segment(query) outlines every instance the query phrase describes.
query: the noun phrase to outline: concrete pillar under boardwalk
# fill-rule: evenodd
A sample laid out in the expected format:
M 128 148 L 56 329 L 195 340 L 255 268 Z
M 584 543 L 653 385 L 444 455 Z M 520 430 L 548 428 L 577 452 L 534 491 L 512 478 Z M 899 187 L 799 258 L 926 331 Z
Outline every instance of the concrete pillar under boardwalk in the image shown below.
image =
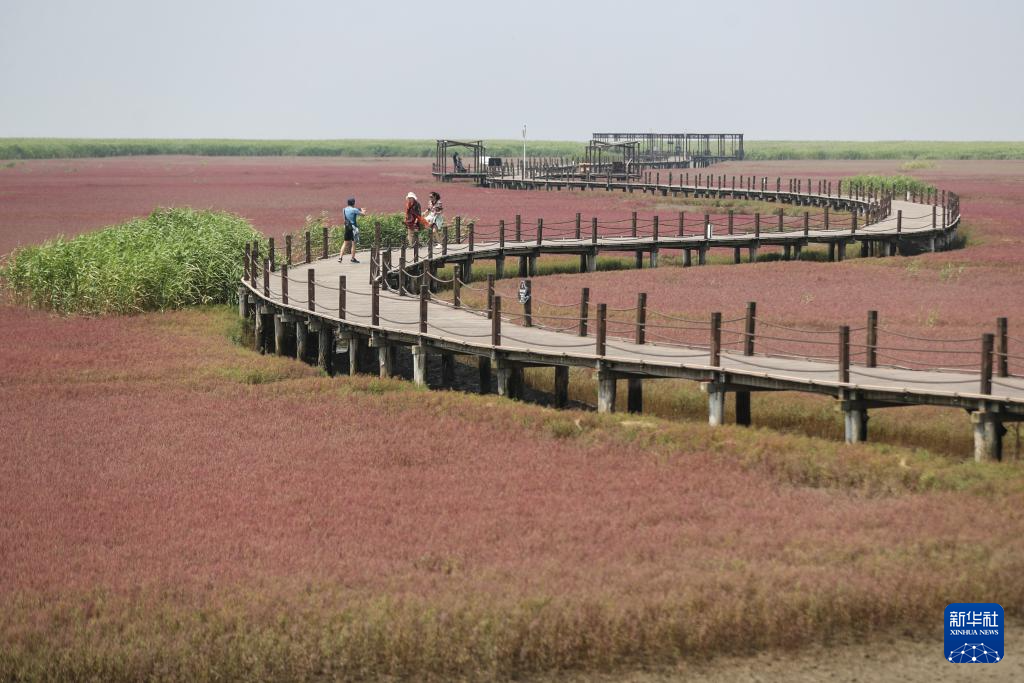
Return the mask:
M 352 335 L 348 340 L 348 363 L 350 377 L 359 373 L 359 364 L 360 348 L 363 342 L 359 335 Z
M 742 426 L 751 426 L 751 397 L 749 391 L 735 391 L 735 402 L 736 424 Z
M 691 249 L 683 249 L 683 267 L 690 267 L 692 264 L 692 260 Z
M 840 242 L 837 246 L 837 260 L 841 262 L 845 260 L 846 256 L 846 242 Z
M 528 259 L 528 274 L 531 278 L 537 274 L 537 254 L 531 254 Z
M 616 377 L 612 373 L 605 371 L 599 371 L 597 376 L 598 388 L 598 413 L 613 413 L 615 410 L 617 383 Z
M 658 265 L 658 247 L 653 247 L 650 252 L 649 257 L 649 268 L 656 268 Z
M 491 386 L 491 378 L 492 374 L 491 367 L 491 359 L 488 357 L 478 357 L 479 394 L 490 394 Z
M 504 257 L 495 257 L 495 278 L 500 279 L 504 277 Z
M 870 254 L 870 247 L 869 242 L 865 241 L 861 243 L 861 257 L 868 257 Z
M 589 253 L 585 255 L 586 263 L 586 272 L 596 272 L 596 264 L 597 256 L 596 251 Z
M 521 278 L 528 276 L 529 268 L 529 261 L 527 256 L 519 256 L 518 276 Z
M 751 245 L 748 249 L 749 255 L 748 259 L 750 263 L 756 263 L 758 259 L 758 247 L 755 245 Z
M 455 358 L 453 353 L 449 352 L 443 352 L 440 354 L 441 360 L 441 386 L 446 389 L 452 389 L 455 382 Z
M 971 418 L 974 436 L 974 459 L 978 462 L 994 462 L 1002 459 L 1002 438 L 1006 430 L 997 414 L 989 412 L 978 411 L 971 413 Z
M 496 369 L 497 383 L 497 392 L 499 396 L 515 399 L 521 398 L 523 383 L 523 368 L 511 363 L 499 361 Z
M 783 246 L 783 260 L 787 261 L 791 260 L 792 252 L 791 245 L 787 244 Z
M 248 317 L 249 313 L 248 294 L 247 287 L 239 285 L 239 316 L 244 319 Z
M 394 346 L 385 343 L 378 347 L 379 375 L 382 378 L 389 378 L 394 376 L 395 350 Z
M 277 356 L 284 355 L 286 335 L 287 334 L 284 322 L 281 315 L 278 314 L 273 316 L 274 338 L 274 350 Z
M 635 253 L 635 269 L 643 269 L 643 252 L 638 250 Z
M 707 245 L 701 245 L 698 250 L 698 265 L 702 266 L 706 265 L 708 249 Z
M 627 409 L 629 413 L 643 413 L 643 380 L 640 378 L 631 378 L 627 379 Z
M 580 259 L 579 272 L 584 273 L 582 272 L 587 272 L 588 264 L 587 256 L 585 254 L 581 254 Z
M 333 363 L 334 349 L 334 333 L 333 328 L 323 325 L 318 332 L 318 343 L 317 366 L 329 375 L 334 375 Z
M 829 262 L 834 262 L 836 259 L 836 245 L 833 241 L 828 244 L 828 258 Z
M 411 346 L 413 365 L 413 380 L 416 385 L 421 386 L 427 386 L 427 363 L 428 357 L 427 348 L 422 345 Z
M 737 264 L 741 263 L 741 247 L 734 247 L 734 263 Z
M 793 256 L 794 260 L 799 260 L 801 255 L 802 247 L 801 243 L 797 243 L 793 245 Z
M 865 408 L 858 406 L 848 406 L 843 410 L 844 416 L 844 426 L 845 442 L 849 444 L 867 442 L 867 436 L 868 413 Z
M 309 356 L 309 338 L 308 329 L 306 323 L 300 321 L 295 323 L 296 347 L 296 358 L 303 361 L 307 360 Z
M 557 408 L 565 408 L 568 404 L 569 374 L 569 367 L 560 365 L 554 367 L 554 406 Z
M 720 389 L 708 388 L 708 420 L 710 426 L 719 426 L 723 424 L 725 412 L 725 400 L 726 392 Z

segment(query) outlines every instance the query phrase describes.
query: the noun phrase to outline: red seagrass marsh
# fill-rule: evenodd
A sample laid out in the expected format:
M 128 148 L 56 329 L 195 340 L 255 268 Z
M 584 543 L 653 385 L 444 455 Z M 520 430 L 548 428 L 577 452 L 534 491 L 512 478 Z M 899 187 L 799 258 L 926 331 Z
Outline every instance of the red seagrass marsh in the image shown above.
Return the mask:
M 396 379 L 329 377 L 295 360 L 252 353 L 236 310 L 221 306 L 130 316 L 64 317 L 3 302 L 0 311 L 0 678 L 300 680 L 322 678 L 486 679 L 570 672 L 615 675 L 638 669 L 724 681 L 743 672 L 696 670 L 694 660 L 763 652 L 784 661 L 806 647 L 883 648 L 889 640 L 931 640 L 949 598 L 999 602 L 1016 621 L 1024 608 L 1021 467 L 1009 435 L 1007 460 L 994 466 L 962 457 L 969 430 L 963 411 L 927 408 L 878 417 L 878 442 L 846 446 L 835 435 L 840 417 L 819 401 L 784 395 L 754 406 L 754 428 L 707 426 L 695 385 L 666 380 L 648 415 L 599 414 L 446 391 L 428 391 Z M 988 331 L 997 315 L 1024 322 L 1024 162 L 936 161 L 931 167 L 903 170 L 899 161 L 723 163 L 715 172 L 836 179 L 862 173 L 908 173 L 961 194 L 967 243 L 961 250 L 895 258 L 678 267 L 669 253 L 660 268 L 540 276 L 533 280 L 537 298 L 570 304 L 587 285 L 594 299 L 625 308 L 646 291 L 652 308 L 681 315 L 740 314 L 747 300 L 757 300 L 765 317 L 802 328 L 856 322 L 872 307 L 895 332 L 956 338 Z M 0 253 L 56 236 L 84 233 L 166 205 L 221 209 L 240 214 L 269 236 L 295 230 L 323 208 L 336 220 L 348 195 L 373 212 L 398 212 L 405 193 L 440 189 L 448 211 L 488 223 L 520 215 L 527 221 L 701 211 L 705 208 L 638 194 L 595 192 L 512 192 L 429 182 L 429 160 L 141 157 L 16 162 L 0 169 Z M 937 652 L 918 652 L 907 680 L 934 680 L 943 674 Z M 592 400 L 591 376 L 574 376 L 579 401 Z M 998 675 L 1013 681 L 1024 669 L 1008 657 Z M 511 300 L 516 279 L 497 283 Z M 995 523 L 971 524 L 980 509 Z

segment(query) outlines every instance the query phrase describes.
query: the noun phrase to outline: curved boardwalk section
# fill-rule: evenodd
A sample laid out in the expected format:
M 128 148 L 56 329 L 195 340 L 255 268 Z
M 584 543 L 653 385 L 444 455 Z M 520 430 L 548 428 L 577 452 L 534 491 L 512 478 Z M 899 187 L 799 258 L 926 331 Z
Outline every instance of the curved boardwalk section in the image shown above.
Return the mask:
M 376 350 L 376 372 L 392 375 L 397 347 L 411 347 L 415 381 L 425 385 L 427 355 L 441 355 L 442 384 L 451 384 L 455 354 L 477 357 L 483 391 L 495 380 L 498 394 L 516 398 L 522 390 L 524 367 L 554 367 L 556 405 L 566 405 L 570 366 L 596 370 L 599 411 L 614 411 L 618 380 L 627 380 L 629 410 L 642 410 L 644 380 L 676 377 L 701 382 L 707 391 L 710 425 L 722 424 L 727 393 L 735 394 L 737 422 L 750 425 L 750 391 L 797 391 L 830 395 L 842 403 L 847 442 L 865 440 L 869 409 L 925 404 L 963 408 L 971 412 L 977 459 L 1000 459 L 1003 422 L 1024 417 L 1024 378 L 1012 375 L 1006 320 L 1000 319 L 996 333 L 920 350 L 915 360 L 887 365 L 885 360 L 907 354 L 907 341 L 880 347 L 876 317 L 869 313 L 864 327 L 798 331 L 758 319 L 753 302 L 742 317 L 727 319 L 715 312 L 706 320 L 689 320 L 647 309 L 642 294 L 634 311 L 612 311 L 582 294 L 579 305 L 567 310 L 556 330 L 534 323 L 531 298 L 502 302 L 489 278 L 488 306 L 478 311 L 462 304 L 462 293 L 472 278 L 473 263 L 491 259 L 500 278 L 506 258 L 520 258 L 520 272 L 533 273 L 540 254 L 578 254 L 582 271 L 594 271 L 599 252 L 628 252 L 654 266 L 662 249 L 682 250 L 685 264 L 704 262 L 709 251 L 722 248 L 756 261 L 759 247 L 776 244 L 788 259 L 813 242 L 827 245 L 831 259 L 841 260 L 849 244 L 859 245 L 863 253 L 893 254 L 906 249 L 942 249 L 954 241 L 960 217 L 958 199 L 950 192 L 908 200 L 799 192 L 768 190 L 766 178 L 755 188 L 721 192 L 813 207 L 816 214 L 759 216 L 680 217 L 673 226 L 635 219 L 605 224 L 579 216 L 555 225 L 524 226 L 518 221 L 487 226 L 461 225 L 436 244 L 395 248 L 377 241 L 362 264 L 340 264 L 325 251 L 319 261 L 274 267 L 272 258 L 247 248 L 240 312 L 255 319 L 257 348 L 282 353 L 294 334 L 297 355 L 308 358 L 316 347 L 319 364 L 328 368 L 337 343 L 348 355 L 350 372 L 356 371 L 368 348 Z M 775 354 L 771 351 L 788 333 L 825 351 Z M 651 184 L 643 191 L 705 193 L 718 188 Z M 439 278 L 439 268 L 455 265 L 455 277 Z

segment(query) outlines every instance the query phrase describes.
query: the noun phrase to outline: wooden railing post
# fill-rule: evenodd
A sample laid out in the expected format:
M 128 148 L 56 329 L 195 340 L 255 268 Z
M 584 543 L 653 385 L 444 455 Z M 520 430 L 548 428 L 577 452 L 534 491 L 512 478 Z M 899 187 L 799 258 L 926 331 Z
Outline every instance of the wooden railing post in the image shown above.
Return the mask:
M 646 293 L 640 292 L 637 296 L 636 320 L 635 327 L 635 342 L 638 344 L 645 344 L 646 330 L 646 315 L 647 297 Z
M 339 319 L 344 320 L 346 319 L 346 310 L 347 304 L 346 300 L 347 292 L 347 279 L 345 275 L 340 275 L 338 283 L 339 296 L 338 301 L 338 307 Z
M 597 356 L 604 356 L 606 353 L 607 315 L 607 305 L 604 303 L 599 303 L 597 307 L 597 324 L 595 350 Z
M 304 234 L 305 242 L 305 263 L 309 264 L 312 260 L 311 239 L 310 232 L 306 230 Z
M 250 263 L 252 259 L 251 254 L 251 244 L 247 242 L 244 247 L 243 266 L 243 281 L 249 282 L 250 277 Z
M 755 216 L 755 238 L 760 238 L 760 213 L 756 211 Z
M 288 264 L 283 264 L 280 271 L 281 281 L 282 303 L 287 304 L 289 303 L 288 281 Z
M 379 284 L 375 281 L 371 286 L 371 325 L 375 327 L 379 325 L 380 318 L 379 317 L 379 301 L 380 297 Z
M 591 224 L 591 244 L 597 244 L 598 234 L 598 221 L 596 217 L 593 217 Z
M 501 296 L 495 296 L 491 304 L 489 312 L 492 324 L 492 329 L 491 340 L 492 346 L 496 347 L 501 345 Z
M 809 212 L 805 210 L 804 214 L 803 233 L 806 238 L 809 234 Z
M 992 393 L 993 356 L 994 336 L 991 332 L 982 334 L 981 362 L 980 377 L 980 389 L 979 393 L 987 395 Z
M 580 240 L 581 238 L 581 213 L 577 211 L 575 218 L 575 239 Z
M 455 240 L 457 244 L 461 244 L 461 216 L 455 216 Z
M 542 243 L 543 235 L 543 219 L 538 217 L 537 222 L 536 239 L 536 243 L 539 247 Z
M 493 301 L 495 296 L 494 285 L 494 275 L 487 275 L 487 308 L 489 312 L 492 307 Z
M 462 268 L 460 264 L 456 264 L 454 267 L 453 284 L 453 304 L 455 308 L 460 308 L 461 304 Z
M 430 291 L 428 285 L 421 285 L 420 289 L 419 304 L 419 330 L 421 334 L 425 334 L 427 331 L 428 319 L 428 303 L 430 299 Z
M 589 288 L 585 287 L 581 289 L 579 324 L 578 336 L 586 337 L 588 333 L 589 299 Z
M 897 217 L 896 234 L 899 235 L 902 233 L 902 211 L 901 209 L 897 211 Z
M 858 213 L 856 207 L 854 207 L 851 214 L 851 234 L 855 234 L 857 230 L 858 218 Z
M 522 223 L 520 214 L 515 214 L 515 241 L 518 242 L 522 241 L 522 236 L 521 229 Z
M 728 234 L 732 236 L 734 229 L 734 210 L 729 208 L 728 213 Z
M 468 223 L 468 251 L 473 254 L 475 247 L 475 227 L 473 222 Z
M 442 240 L 441 250 L 442 256 L 447 255 L 448 251 L 449 233 L 448 227 L 444 226 L 442 229 Z
M 685 227 L 684 222 L 685 216 L 685 212 L 681 211 L 678 214 L 678 232 L 677 236 L 681 237 L 685 236 Z
M 311 268 L 307 270 L 308 310 L 313 311 L 315 310 L 315 276 L 314 269 Z
M 849 371 L 850 361 L 850 351 L 849 336 L 850 330 L 849 326 L 841 326 L 839 329 L 839 338 L 838 342 L 839 348 L 838 381 L 842 383 L 849 383 L 850 375 Z
M 868 315 L 866 333 L 866 366 L 872 368 L 877 367 L 877 334 L 878 314 L 877 310 L 869 310 Z
M 753 355 L 755 346 L 756 304 L 756 302 L 751 301 L 747 303 L 744 324 L 743 353 L 746 357 Z
M 504 250 L 505 244 L 505 222 L 502 218 L 499 222 L 499 248 Z
M 652 229 L 652 237 L 655 242 L 659 239 L 659 221 L 660 217 L 657 215 L 653 216 Z M 652 249 L 658 249 L 656 244 L 652 246 Z
M 721 355 L 721 321 L 722 317 L 721 312 L 713 312 L 711 315 L 711 334 L 710 357 L 710 366 L 717 367 L 720 365 Z
M 249 272 L 250 280 L 250 285 L 252 289 L 256 289 L 257 279 L 257 275 L 259 260 L 259 242 L 254 240 L 252 249 L 250 253 L 251 259 Z
M 286 259 L 287 265 L 291 266 L 293 262 L 292 247 L 293 238 L 292 235 L 286 235 L 285 239 L 286 243 Z
M 325 225 L 322 229 L 322 236 L 323 240 L 322 251 L 322 258 L 326 260 L 329 256 L 329 243 L 330 235 L 329 228 Z
M 997 377 L 1006 377 L 1009 375 L 1008 370 L 1008 319 L 1005 317 L 997 317 L 997 324 L 996 348 L 997 362 Z
M 827 203 L 824 207 L 824 213 L 823 217 L 824 223 L 824 228 L 826 231 L 829 230 L 829 206 Z
M 532 283 L 530 279 L 525 279 L 526 289 L 526 298 L 523 304 L 524 327 L 532 327 Z
M 270 271 L 272 272 L 276 271 L 276 257 L 275 242 L 275 238 L 270 237 L 268 241 L 269 242 L 268 251 L 268 256 L 270 264 Z
M 777 232 L 781 233 L 784 232 L 784 211 L 781 207 L 778 210 Z
M 631 237 L 636 238 L 637 236 L 637 212 L 632 210 L 631 215 Z
M 263 274 L 264 294 L 265 298 L 270 296 L 270 262 L 269 258 L 264 260 Z

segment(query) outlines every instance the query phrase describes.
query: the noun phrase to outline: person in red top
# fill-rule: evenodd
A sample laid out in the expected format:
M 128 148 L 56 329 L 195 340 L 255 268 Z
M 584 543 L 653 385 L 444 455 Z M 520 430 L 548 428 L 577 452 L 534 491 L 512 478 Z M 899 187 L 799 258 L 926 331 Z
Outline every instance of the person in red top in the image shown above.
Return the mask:
M 407 229 L 407 234 L 408 244 L 412 245 L 416 243 L 418 229 L 424 226 L 425 221 L 422 216 L 422 211 L 421 206 L 415 194 L 411 191 L 407 194 L 405 208 L 405 225 Z

